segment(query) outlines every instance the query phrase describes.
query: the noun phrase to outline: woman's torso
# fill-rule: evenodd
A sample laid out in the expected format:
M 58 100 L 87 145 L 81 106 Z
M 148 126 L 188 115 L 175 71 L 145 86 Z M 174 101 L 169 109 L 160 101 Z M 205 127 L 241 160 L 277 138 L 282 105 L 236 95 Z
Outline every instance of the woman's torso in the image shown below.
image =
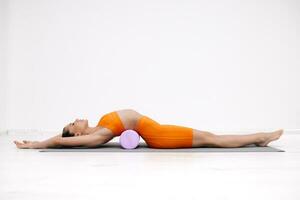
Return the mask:
M 142 116 L 141 114 L 131 109 L 124 109 L 120 110 L 114 111 L 116 113 L 120 120 L 122 125 L 122 129 L 126 130 L 130 129 L 135 130 L 135 128 L 139 120 Z M 106 113 L 106 114 L 102 116 L 97 126 L 101 126 L 101 122 L 100 121 L 104 119 L 106 115 L 112 115 L 110 114 L 114 112 L 109 112 L 111 113 Z M 116 134 L 111 131 L 111 134 L 110 134 L 112 137 L 117 136 L 121 133 Z M 107 122 L 105 123 L 109 123 L 111 122 Z M 106 121 L 108 120 L 106 119 L 105 119 Z
M 123 109 L 121 110 L 116 111 L 121 120 L 123 125 L 126 130 L 129 129 L 130 129 L 134 130 L 138 121 L 142 116 L 143 115 L 134 110 L 130 109 Z

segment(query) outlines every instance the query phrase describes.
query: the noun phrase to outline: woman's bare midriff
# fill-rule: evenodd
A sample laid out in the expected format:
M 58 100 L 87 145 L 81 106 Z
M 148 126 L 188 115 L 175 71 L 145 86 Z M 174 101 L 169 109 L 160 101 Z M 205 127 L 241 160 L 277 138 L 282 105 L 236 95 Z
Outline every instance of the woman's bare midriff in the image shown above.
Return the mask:
M 121 110 L 116 111 L 118 114 L 122 122 L 124 127 L 126 130 L 129 129 L 134 130 L 138 121 L 142 116 L 143 115 L 134 110 L 130 109 L 123 109 Z

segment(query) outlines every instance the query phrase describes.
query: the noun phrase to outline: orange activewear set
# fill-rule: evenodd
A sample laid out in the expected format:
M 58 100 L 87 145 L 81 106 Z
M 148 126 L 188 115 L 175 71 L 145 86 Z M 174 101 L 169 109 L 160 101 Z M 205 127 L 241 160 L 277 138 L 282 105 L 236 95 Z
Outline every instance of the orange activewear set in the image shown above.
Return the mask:
M 139 134 L 145 141 L 148 146 L 152 148 L 191 148 L 193 139 L 193 130 L 192 128 L 174 125 L 167 125 L 161 124 L 144 115 L 139 119 L 134 130 L 139 133 Z M 125 129 L 119 116 L 117 112 L 115 111 L 106 114 L 102 116 L 97 125 L 97 126 L 101 126 L 107 128 L 111 130 L 115 136 L 120 136 Z

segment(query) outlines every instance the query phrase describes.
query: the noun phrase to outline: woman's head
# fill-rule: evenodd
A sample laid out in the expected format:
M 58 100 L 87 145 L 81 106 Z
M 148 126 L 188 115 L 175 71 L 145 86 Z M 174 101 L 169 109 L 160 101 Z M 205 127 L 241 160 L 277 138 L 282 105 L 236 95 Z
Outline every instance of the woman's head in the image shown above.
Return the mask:
M 86 120 L 80 119 L 76 119 L 74 122 L 70 123 L 63 128 L 62 137 L 70 137 L 75 136 L 86 135 L 86 131 L 88 127 L 88 120 L 84 119 Z

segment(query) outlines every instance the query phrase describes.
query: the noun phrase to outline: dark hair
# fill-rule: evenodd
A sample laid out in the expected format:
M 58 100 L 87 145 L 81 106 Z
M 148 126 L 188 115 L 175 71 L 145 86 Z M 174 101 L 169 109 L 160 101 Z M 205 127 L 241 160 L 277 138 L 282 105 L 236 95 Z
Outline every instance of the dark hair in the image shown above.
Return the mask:
M 63 130 L 62 135 L 62 137 L 71 137 L 75 135 L 73 134 L 68 130 L 67 131 L 66 126 Z

